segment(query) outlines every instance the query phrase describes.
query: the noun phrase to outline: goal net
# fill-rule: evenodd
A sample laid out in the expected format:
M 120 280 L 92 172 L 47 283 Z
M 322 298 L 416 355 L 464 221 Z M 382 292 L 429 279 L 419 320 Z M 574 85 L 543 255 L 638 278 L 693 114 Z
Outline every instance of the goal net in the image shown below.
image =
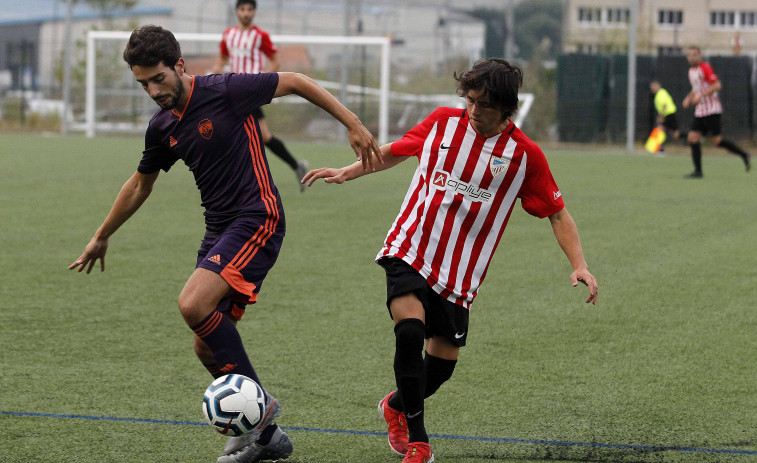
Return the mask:
M 382 144 L 399 137 L 439 106 L 464 107 L 464 101 L 454 94 L 454 87 L 447 93 L 428 94 L 390 91 L 390 65 L 391 39 L 387 37 L 271 35 L 272 40 L 278 47 L 281 70 L 301 72 L 312 77 L 357 115 Z M 73 129 L 84 131 L 89 138 L 99 133 L 142 133 L 158 108 L 139 85 L 121 57 L 130 32 L 124 31 L 89 31 L 86 44 L 86 70 L 84 78 L 84 94 L 74 101 L 75 114 L 83 115 L 70 124 Z M 274 132 L 291 139 L 332 141 L 346 138 L 344 128 L 326 113 L 296 95 L 276 99 L 263 109 Z M 221 34 L 176 33 L 189 74 L 206 74 L 216 61 Z M 515 123 L 519 124 L 528 113 L 534 96 L 521 93 L 521 106 Z

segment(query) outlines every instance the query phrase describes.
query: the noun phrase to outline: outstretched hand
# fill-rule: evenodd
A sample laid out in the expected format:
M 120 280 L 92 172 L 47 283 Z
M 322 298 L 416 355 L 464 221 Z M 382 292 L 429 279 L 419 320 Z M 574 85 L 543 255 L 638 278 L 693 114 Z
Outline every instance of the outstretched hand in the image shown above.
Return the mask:
M 589 289 L 589 296 L 585 302 L 588 303 L 596 304 L 598 296 L 598 287 L 596 279 L 587 269 L 581 269 L 572 273 L 570 277 L 573 287 L 578 287 L 579 282 L 585 284 Z
M 70 270 L 77 269 L 77 272 L 82 272 L 86 268 L 86 273 L 89 274 L 99 258 L 100 262 L 101 271 L 105 271 L 105 256 L 108 245 L 107 239 L 95 239 L 94 237 L 86 247 L 82 255 L 71 264 L 68 268 Z
M 301 183 L 311 186 L 317 179 L 323 179 L 327 183 L 343 184 L 347 180 L 344 168 L 337 169 L 335 168 L 320 168 L 312 170 L 305 175 L 301 181 Z
M 383 160 L 377 143 L 372 135 L 361 123 L 358 127 L 354 128 L 348 129 L 348 136 L 350 144 L 354 151 L 358 159 L 362 162 L 363 171 L 373 171 L 376 161 L 383 164 Z

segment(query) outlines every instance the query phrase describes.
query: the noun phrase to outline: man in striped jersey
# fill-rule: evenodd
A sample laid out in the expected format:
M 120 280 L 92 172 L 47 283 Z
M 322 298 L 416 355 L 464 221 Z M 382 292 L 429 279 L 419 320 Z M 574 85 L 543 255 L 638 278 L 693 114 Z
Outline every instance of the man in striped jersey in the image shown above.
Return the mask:
M 220 74 L 228 63 L 232 72 L 241 73 L 276 72 L 280 68 L 276 48 L 272 42 L 268 33 L 256 26 L 253 22 L 256 12 L 257 0 L 238 0 L 235 9 L 238 25 L 227 28 L 224 32 L 220 44 L 220 52 L 214 67 L 211 72 Z M 253 114 L 258 119 L 263 140 L 267 148 L 292 168 L 299 182 L 307 171 L 308 161 L 297 161 L 281 140 L 274 136 L 269 128 L 262 110 L 258 107 Z M 305 191 L 305 186 L 300 182 L 300 192 Z
M 181 159 L 193 174 L 205 211 L 206 232 L 197 256 L 196 267 L 179 295 L 179 309 L 185 321 L 193 331 L 195 352 L 213 378 L 233 373 L 245 375 L 260 383 L 236 328 L 247 304 L 255 303 L 265 277 L 276 261 L 285 233 L 285 220 L 279 192 L 273 183 L 263 149 L 259 125 L 253 114 L 254 110 L 275 98 L 291 94 L 299 95 L 325 110 L 347 127 L 349 140 L 358 157 L 369 167 L 380 152 L 372 136 L 356 116 L 313 80 L 301 74 L 291 73 L 235 74 L 196 76 L 187 75 L 179 44 L 172 33 L 158 26 L 142 26 L 132 33 L 123 56 L 137 80 L 160 107 L 149 123 L 145 136 L 145 149 L 137 170 L 123 186 L 106 218 L 80 256 L 69 268 L 89 273 L 99 259 L 102 272 L 109 239 L 140 207 L 150 194 L 161 170 L 167 171 Z M 243 463 L 285 458 L 292 453 L 292 445 L 288 437 L 275 423 L 281 406 L 266 392 L 266 416 L 257 431 L 228 441 L 224 454 L 218 461 Z
M 694 170 L 691 174 L 686 175 L 686 178 L 703 178 L 702 165 L 701 137 L 709 134 L 711 143 L 715 146 L 723 148 L 741 157 L 748 172 L 751 167 L 751 155 L 731 141 L 721 138 L 721 124 L 722 106 L 718 94 L 722 87 L 721 83 L 709 64 L 702 61 L 701 50 L 697 46 L 692 46 L 687 49 L 687 59 L 690 66 L 688 75 L 692 90 L 683 100 L 683 108 L 695 105 L 695 116 L 687 140 L 690 144 Z
M 383 161 L 375 170 L 387 169 L 410 157 L 416 157 L 419 163 L 398 215 L 376 259 L 387 273 L 387 306 L 394 321 L 395 345 L 394 371 L 397 389 L 379 402 L 379 413 L 388 425 L 390 449 L 405 456 L 403 463 L 428 463 L 434 459 L 424 424 L 424 399 L 434 393 L 453 374 L 460 347 L 465 345 L 468 332 L 469 311 L 517 199 L 525 210 L 536 217 L 549 217 L 556 238 L 573 268 L 570 279 L 574 287 L 581 282 L 588 286 L 589 295 L 585 302 L 597 303 L 597 283 L 585 261 L 576 225 L 564 205 L 562 195 L 555 183 L 543 152 L 515 126 L 511 119 L 517 110 L 519 89 L 522 83 L 522 70 L 503 59 L 492 58 L 476 63 L 471 69 L 456 77 L 459 95 L 467 99 L 466 109 L 439 108 L 397 141 L 381 147 Z M 310 171 L 303 180 L 309 185 L 321 177 L 328 183 L 340 183 L 360 177 L 367 173 L 356 163 L 339 169 L 323 168 Z

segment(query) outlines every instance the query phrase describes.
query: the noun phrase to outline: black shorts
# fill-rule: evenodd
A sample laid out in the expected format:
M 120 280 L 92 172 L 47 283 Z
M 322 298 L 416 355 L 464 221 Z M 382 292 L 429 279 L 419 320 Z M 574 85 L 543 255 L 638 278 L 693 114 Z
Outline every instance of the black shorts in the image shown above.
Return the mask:
M 678 130 L 678 124 L 675 112 L 664 117 L 664 119 L 662 124 L 665 128 L 669 130 L 674 131 Z
M 266 118 L 261 108 L 259 107 L 257 108 L 256 108 L 252 111 L 252 115 L 258 120 Z
M 691 130 L 694 131 L 699 132 L 703 135 L 717 136 L 721 134 L 721 114 L 714 114 L 702 117 L 695 117 L 692 123 Z
M 434 291 L 424 277 L 410 265 L 397 257 L 384 257 L 377 262 L 385 269 L 387 284 L 387 297 L 386 304 L 388 309 L 393 298 L 410 293 L 414 293 L 423 305 L 426 315 L 425 324 L 426 328 L 425 337 L 427 339 L 437 335 L 446 338 L 454 345 L 458 347 L 464 346 L 467 340 L 469 320 L 469 310 L 442 297 Z

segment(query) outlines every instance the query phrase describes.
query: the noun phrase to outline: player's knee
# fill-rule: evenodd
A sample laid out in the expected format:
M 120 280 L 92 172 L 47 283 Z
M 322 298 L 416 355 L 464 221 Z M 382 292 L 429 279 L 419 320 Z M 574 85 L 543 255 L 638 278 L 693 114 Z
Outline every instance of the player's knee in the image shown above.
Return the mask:
M 179 297 L 178 302 L 178 307 L 182 316 L 188 325 L 192 326 L 198 323 L 202 320 L 201 308 L 196 298 L 194 298 L 190 295 L 184 292 L 182 292 Z
M 420 319 L 408 318 L 397 323 L 394 328 L 396 343 L 398 349 L 406 349 L 421 352 L 425 338 L 425 325 Z

